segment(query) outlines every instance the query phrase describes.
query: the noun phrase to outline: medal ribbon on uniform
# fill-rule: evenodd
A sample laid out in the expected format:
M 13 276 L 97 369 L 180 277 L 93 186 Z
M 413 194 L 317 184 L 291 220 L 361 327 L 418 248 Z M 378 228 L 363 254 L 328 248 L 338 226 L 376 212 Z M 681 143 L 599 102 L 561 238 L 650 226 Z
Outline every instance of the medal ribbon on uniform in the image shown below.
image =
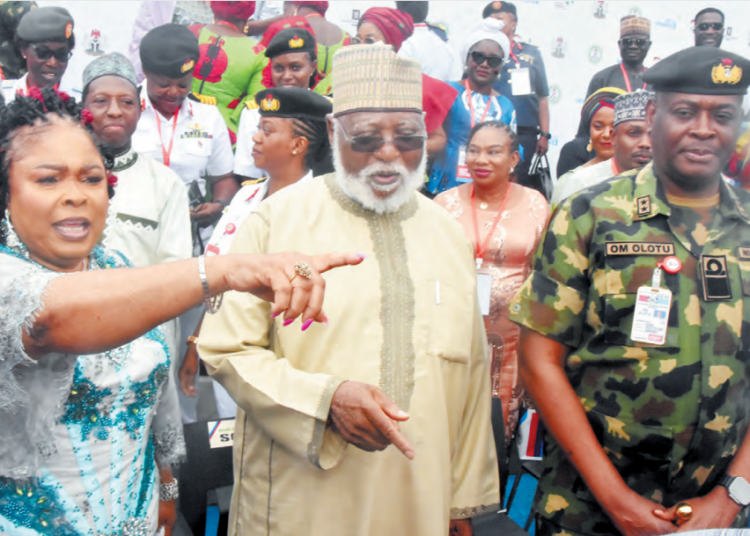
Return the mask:
M 503 199 L 500 207 L 494 219 L 490 230 L 485 238 L 484 242 L 480 245 L 480 237 L 478 223 L 478 219 L 475 201 L 475 190 L 473 182 L 471 188 L 471 203 L 474 229 L 475 233 L 476 247 L 475 251 L 477 268 L 479 271 L 483 261 L 483 257 L 487 250 L 490 240 L 498 225 L 508 200 L 512 185 L 511 183 L 508 183 L 508 187 Z

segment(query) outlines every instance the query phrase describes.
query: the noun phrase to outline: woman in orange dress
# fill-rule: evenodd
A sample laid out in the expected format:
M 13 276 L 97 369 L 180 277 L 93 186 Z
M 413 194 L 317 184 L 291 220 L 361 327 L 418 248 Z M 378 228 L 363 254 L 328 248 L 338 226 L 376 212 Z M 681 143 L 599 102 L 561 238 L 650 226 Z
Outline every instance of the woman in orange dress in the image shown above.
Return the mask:
M 466 235 L 474 246 L 478 270 L 478 287 L 491 276 L 489 313 L 484 316 L 485 326 L 492 355 L 492 394 L 501 399 L 505 428 L 506 443 L 510 442 L 517 425 L 521 399 L 524 393 L 518 374 L 518 342 L 521 329 L 507 318 L 507 306 L 530 272 L 533 255 L 545 229 L 549 215 L 549 205 L 540 193 L 512 182 L 512 173 L 520 158 L 516 134 L 504 123 L 497 121 L 487 121 L 476 125 L 469 134 L 466 149 L 466 165 L 473 180 L 446 191 L 436 197 L 435 201 L 446 209 L 462 226 Z

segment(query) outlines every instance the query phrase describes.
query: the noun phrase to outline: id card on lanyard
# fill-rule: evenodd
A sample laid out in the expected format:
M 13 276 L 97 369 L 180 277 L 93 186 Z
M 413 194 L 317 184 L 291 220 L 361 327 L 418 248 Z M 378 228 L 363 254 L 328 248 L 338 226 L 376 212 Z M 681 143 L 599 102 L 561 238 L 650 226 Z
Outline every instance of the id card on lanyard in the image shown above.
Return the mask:
M 466 149 L 462 145 L 459 149 L 458 159 L 456 173 L 456 178 L 458 182 L 468 182 L 472 180 L 470 173 L 466 164 Z M 470 122 L 470 128 L 474 128 L 475 124 L 474 109 L 472 99 L 473 95 L 467 79 L 464 84 L 466 89 L 467 99 L 467 107 L 469 112 Z M 487 102 L 479 122 L 483 123 L 492 104 L 491 95 Z
M 511 77 L 512 96 L 521 96 L 528 95 L 532 93 L 530 77 L 530 70 L 527 68 L 522 68 L 518 66 L 516 68 L 510 71 Z
M 509 183 L 504 198 L 498 211 L 494 218 L 492 225 L 484 240 L 480 245 L 480 240 L 477 211 L 476 209 L 474 185 L 472 183 L 471 194 L 471 201 L 472 213 L 476 244 L 475 249 L 475 257 L 477 273 L 477 293 L 478 301 L 482 315 L 486 316 L 490 314 L 491 294 L 493 279 L 490 273 L 482 270 L 483 259 L 489 245 L 491 238 L 495 232 L 504 211 L 512 189 L 512 184 Z
M 651 286 L 643 286 L 638 289 L 630 338 L 634 341 L 660 346 L 665 345 L 672 299 L 671 290 L 661 288 L 661 282 L 662 270 L 672 274 L 678 273 L 682 266 L 678 258 L 674 256 L 669 256 L 653 270 Z

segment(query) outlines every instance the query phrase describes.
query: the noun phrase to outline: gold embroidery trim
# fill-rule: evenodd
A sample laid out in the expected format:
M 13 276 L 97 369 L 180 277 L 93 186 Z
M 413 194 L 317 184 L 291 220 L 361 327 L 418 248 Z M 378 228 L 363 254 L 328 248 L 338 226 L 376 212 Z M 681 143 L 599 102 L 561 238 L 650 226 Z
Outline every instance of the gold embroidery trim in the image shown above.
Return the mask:
M 495 504 L 461 508 L 451 508 L 450 513 L 450 519 L 465 519 L 491 512 L 496 512 L 500 510 L 500 503 Z

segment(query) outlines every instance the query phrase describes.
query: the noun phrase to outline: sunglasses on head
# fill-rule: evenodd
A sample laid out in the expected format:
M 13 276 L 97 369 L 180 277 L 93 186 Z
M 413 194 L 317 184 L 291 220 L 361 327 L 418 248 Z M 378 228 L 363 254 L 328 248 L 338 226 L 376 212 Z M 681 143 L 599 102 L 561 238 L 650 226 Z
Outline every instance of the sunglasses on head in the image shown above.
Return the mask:
M 477 51 L 472 51 L 471 56 L 472 60 L 478 65 L 482 64 L 486 61 L 490 68 L 496 68 L 503 64 L 503 57 L 499 56 L 488 56 L 481 52 Z
M 629 47 L 635 44 L 639 47 L 642 47 L 650 43 L 649 39 L 639 38 L 622 38 L 620 41 L 621 44 L 627 47 Z
M 719 31 L 723 30 L 724 26 L 722 22 L 715 22 L 711 23 L 701 23 L 697 25 L 697 29 L 702 32 L 708 31 L 710 27 L 715 31 Z
M 54 50 L 45 45 L 39 45 L 33 44 L 31 45 L 38 59 L 44 61 L 48 60 L 54 56 L 59 63 L 66 63 L 72 55 L 72 52 L 65 48 L 58 49 Z
M 341 124 L 337 122 L 345 139 L 350 145 L 351 149 L 355 152 L 364 153 L 376 153 L 386 143 L 391 142 L 399 152 L 410 152 L 423 149 L 427 137 L 423 135 L 409 135 L 397 136 L 390 140 L 385 139 L 381 136 L 371 136 L 369 135 L 349 137 Z

